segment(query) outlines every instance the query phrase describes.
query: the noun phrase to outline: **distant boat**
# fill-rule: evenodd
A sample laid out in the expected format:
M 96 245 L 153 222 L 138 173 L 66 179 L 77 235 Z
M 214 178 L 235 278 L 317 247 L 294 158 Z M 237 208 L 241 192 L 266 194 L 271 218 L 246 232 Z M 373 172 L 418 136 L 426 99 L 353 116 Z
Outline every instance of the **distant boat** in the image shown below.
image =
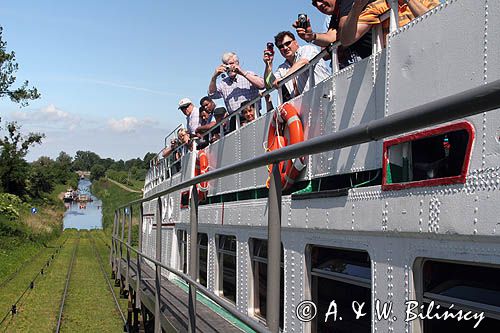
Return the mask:
M 63 199 L 64 202 L 69 202 L 73 201 L 73 195 L 72 191 L 69 191 L 65 192 Z

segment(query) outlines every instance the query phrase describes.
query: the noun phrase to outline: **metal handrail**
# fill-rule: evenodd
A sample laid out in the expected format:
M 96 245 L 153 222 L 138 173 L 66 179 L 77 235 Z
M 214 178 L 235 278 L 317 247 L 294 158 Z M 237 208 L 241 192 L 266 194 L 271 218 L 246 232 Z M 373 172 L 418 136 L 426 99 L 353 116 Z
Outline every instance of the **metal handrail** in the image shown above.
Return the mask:
M 382 118 L 326 135 L 281 148 L 253 158 L 213 170 L 180 183 L 146 198 L 139 199 L 117 208 L 118 209 L 152 200 L 199 183 L 279 162 L 300 156 L 315 154 L 382 139 L 414 130 L 493 110 L 500 107 L 500 79 L 496 81 L 450 96 Z
M 141 252 L 117 237 L 113 236 L 112 239 L 119 242 L 121 246 L 123 244 L 127 249 L 135 253 L 139 256 L 151 262 L 156 266 L 160 267 L 178 276 L 184 280 L 189 284 L 195 286 L 197 290 L 223 308 L 251 328 L 259 332 L 270 332 L 267 328 L 258 321 L 245 316 L 236 310 L 234 309 L 234 305 L 216 296 L 202 285 L 184 273 L 165 265 L 157 260 L 146 255 Z M 120 259 L 124 259 L 121 256 Z

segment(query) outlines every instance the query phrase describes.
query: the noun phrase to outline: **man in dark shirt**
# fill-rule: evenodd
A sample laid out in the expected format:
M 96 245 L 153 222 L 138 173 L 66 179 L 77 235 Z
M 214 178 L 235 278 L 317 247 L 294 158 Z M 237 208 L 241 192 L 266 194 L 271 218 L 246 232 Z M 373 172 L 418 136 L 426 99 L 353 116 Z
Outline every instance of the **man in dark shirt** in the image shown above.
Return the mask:
M 330 21 L 328 26 L 328 30 L 324 33 L 319 33 L 313 32 L 310 23 L 307 28 L 298 28 L 298 22 L 295 22 L 294 26 L 300 38 L 308 42 L 311 42 L 319 46 L 325 47 L 335 42 L 340 39 L 340 33 L 355 0 L 312 0 L 312 5 L 318 9 L 322 13 L 330 16 Z M 371 30 L 354 44 L 348 47 L 340 46 L 337 52 L 339 59 L 339 65 L 340 69 L 369 56 L 372 50 Z

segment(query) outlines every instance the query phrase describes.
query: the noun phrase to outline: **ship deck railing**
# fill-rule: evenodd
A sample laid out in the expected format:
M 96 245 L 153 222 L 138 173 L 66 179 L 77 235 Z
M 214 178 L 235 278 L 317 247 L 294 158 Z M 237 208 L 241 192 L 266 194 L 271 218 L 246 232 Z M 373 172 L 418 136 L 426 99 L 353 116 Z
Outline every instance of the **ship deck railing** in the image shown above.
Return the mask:
M 213 170 L 199 176 L 184 181 L 141 199 L 133 201 L 118 208 L 115 212 L 110 260 L 114 270 L 118 270 L 118 276 L 125 276 L 126 285 L 129 286 L 130 251 L 137 252 L 137 256 L 153 263 L 156 269 L 155 282 L 155 332 L 160 332 L 161 268 L 184 278 L 189 285 L 190 300 L 189 305 L 189 331 L 194 333 L 196 326 L 196 293 L 197 289 L 231 312 L 238 311 L 224 303 L 220 297 L 200 286 L 196 281 L 198 270 L 198 260 L 189 260 L 188 276 L 162 264 L 162 240 L 163 198 L 175 192 L 190 189 L 189 215 L 190 235 L 190 244 L 198 244 L 198 197 L 197 184 L 272 164 L 273 166 L 267 201 L 268 233 L 268 253 L 267 318 L 266 327 L 245 314 L 241 314 L 251 328 L 257 331 L 279 332 L 279 307 L 281 240 L 281 209 L 282 191 L 278 163 L 296 157 L 330 151 L 374 141 L 470 116 L 500 108 L 500 79 L 496 81 L 379 119 L 295 144 L 243 161 Z M 156 239 L 155 260 L 142 252 L 143 204 L 156 201 L 156 209 L 154 216 L 156 223 Z M 138 250 L 131 248 L 131 212 L 134 205 L 139 205 L 139 239 Z M 121 274 L 121 265 L 116 264 L 124 258 L 123 245 L 126 249 L 127 271 Z M 190 246 L 190 258 L 198 258 L 198 246 Z M 128 209 L 128 240 L 124 238 L 126 211 Z M 140 283 L 141 268 L 139 265 L 138 271 Z M 119 221 L 121 216 L 121 228 Z

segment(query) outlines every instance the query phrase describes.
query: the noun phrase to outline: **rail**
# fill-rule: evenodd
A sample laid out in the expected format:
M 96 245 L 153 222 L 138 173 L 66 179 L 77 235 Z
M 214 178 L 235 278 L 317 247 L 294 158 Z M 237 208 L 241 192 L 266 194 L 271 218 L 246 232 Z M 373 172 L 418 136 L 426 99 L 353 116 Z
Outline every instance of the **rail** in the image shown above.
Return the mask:
M 119 313 L 124 325 L 125 332 L 129 332 L 130 330 L 129 326 L 127 325 L 127 321 L 118 301 L 113 288 L 104 268 L 103 260 L 102 259 L 98 249 L 97 248 L 95 240 L 91 232 L 89 234 L 91 241 L 93 251 L 99 264 L 100 269 L 106 282 L 114 301 L 115 305 L 116 308 Z M 101 240 L 105 245 L 109 247 L 110 246 L 106 243 L 101 239 Z
M 55 332 L 58 333 L 60 332 L 61 328 L 64 307 L 69 287 L 69 283 L 71 278 L 71 275 L 75 260 L 76 254 L 78 250 L 80 239 L 80 235 L 78 232 L 78 238 L 72 253 L 72 257 L 70 263 L 68 267 L 68 271 L 66 277 L 65 286 L 60 303 L 60 307 L 58 317 L 58 319 Z
M 414 130 L 490 111 L 500 107 L 500 79 L 490 83 L 382 118 L 363 124 L 282 148 L 251 159 L 213 170 L 170 187 L 146 198 L 139 199 L 119 207 L 115 213 L 115 222 L 113 226 L 112 248 L 110 256 L 114 269 L 120 271 L 123 243 L 127 249 L 127 253 L 131 250 L 130 241 L 124 243 L 125 215 L 119 212 L 134 205 L 140 205 L 139 229 L 139 249 L 142 248 L 143 203 L 157 199 L 155 218 L 157 224 L 156 231 L 156 259 L 148 258 L 156 267 L 156 287 L 155 331 L 160 332 L 159 314 L 161 267 L 184 278 L 189 278 L 183 274 L 161 264 L 162 244 L 161 230 L 162 212 L 162 197 L 182 189 L 191 188 L 190 211 L 190 230 L 191 244 L 197 244 L 198 216 L 198 208 L 196 184 L 271 164 L 274 165 L 268 197 L 268 289 L 267 299 L 271 301 L 268 305 L 267 327 L 271 332 L 279 332 L 279 303 L 281 223 L 281 185 L 279 173 L 277 168 L 278 162 L 305 155 L 315 154 L 382 139 Z M 225 305 L 215 296 L 194 282 L 197 275 L 197 260 L 190 260 L 189 271 L 190 299 L 197 288 L 219 304 Z M 196 304 L 192 300 L 189 305 L 190 332 L 194 332 L 196 313 Z M 190 258 L 197 258 L 198 246 L 190 246 Z M 140 260 L 138 259 L 138 284 L 140 281 L 141 271 Z M 136 257 L 147 258 L 141 251 L 132 249 L 139 255 Z M 259 332 L 262 324 L 254 326 L 248 325 Z M 122 214 L 121 226 L 121 240 L 118 236 L 120 229 L 119 219 Z M 230 306 L 228 311 L 238 314 L 238 318 L 242 317 Z M 131 229 L 131 220 L 129 220 L 129 234 Z M 128 254 L 127 271 L 130 261 Z

